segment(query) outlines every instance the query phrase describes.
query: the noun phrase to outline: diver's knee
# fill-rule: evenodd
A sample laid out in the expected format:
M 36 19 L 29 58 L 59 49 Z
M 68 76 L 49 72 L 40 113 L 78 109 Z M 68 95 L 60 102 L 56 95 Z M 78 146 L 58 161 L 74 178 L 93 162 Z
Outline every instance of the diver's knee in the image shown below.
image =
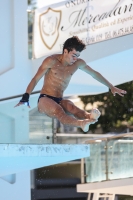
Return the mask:
M 61 107 L 57 107 L 57 109 L 56 107 L 53 113 L 55 117 L 60 118 L 63 114 L 64 116 L 64 112 L 62 108 Z

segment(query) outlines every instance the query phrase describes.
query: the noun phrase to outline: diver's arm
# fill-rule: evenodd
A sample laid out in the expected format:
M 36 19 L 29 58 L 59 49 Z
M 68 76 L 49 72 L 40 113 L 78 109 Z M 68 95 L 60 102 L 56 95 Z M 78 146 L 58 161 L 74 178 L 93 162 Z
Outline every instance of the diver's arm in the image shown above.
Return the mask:
M 115 93 L 118 93 L 120 96 L 124 96 L 125 93 L 126 95 L 126 91 L 125 91 L 113 86 L 111 83 L 98 72 L 94 70 L 89 66 L 84 62 L 86 61 L 80 60 L 79 70 L 80 69 L 84 71 L 90 75 L 95 79 L 105 85 L 109 88 L 110 88 L 111 91 L 114 96 L 115 96 Z

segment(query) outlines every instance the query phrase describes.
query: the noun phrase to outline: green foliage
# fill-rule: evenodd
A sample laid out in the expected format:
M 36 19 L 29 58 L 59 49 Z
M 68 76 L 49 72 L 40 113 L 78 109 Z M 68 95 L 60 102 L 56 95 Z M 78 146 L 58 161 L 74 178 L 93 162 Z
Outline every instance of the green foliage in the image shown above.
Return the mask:
M 90 131 L 91 129 L 94 133 L 97 127 L 102 127 L 103 133 L 112 132 L 121 132 L 128 127 L 132 125 L 133 125 L 133 81 L 130 82 L 126 83 L 117 86 L 117 87 L 127 91 L 127 94 L 123 97 L 120 96 L 116 94 L 116 96 L 113 96 L 111 92 L 106 93 L 97 95 L 87 96 L 80 96 L 81 100 L 84 104 L 84 108 L 86 108 L 87 104 L 90 103 L 93 105 L 96 102 L 100 102 L 101 104 L 97 107 L 101 112 L 102 114 L 99 119 L 97 123 L 92 126 L 90 126 Z
M 133 197 L 132 196 L 124 195 L 116 195 L 118 196 L 118 200 L 133 200 Z

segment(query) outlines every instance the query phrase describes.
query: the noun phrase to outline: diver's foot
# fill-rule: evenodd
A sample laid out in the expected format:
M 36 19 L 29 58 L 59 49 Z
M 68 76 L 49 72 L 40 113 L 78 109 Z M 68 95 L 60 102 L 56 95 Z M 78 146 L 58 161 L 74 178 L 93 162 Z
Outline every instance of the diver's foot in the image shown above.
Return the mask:
M 97 120 L 93 119 L 86 119 L 82 121 L 82 123 L 81 127 L 84 132 L 88 132 L 90 124 L 94 124 Z
M 97 109 L 92 109 L 90 114 L 90 118 L 93 119 L 98 119 L 99 118 L 101 114 L 99 110 Z

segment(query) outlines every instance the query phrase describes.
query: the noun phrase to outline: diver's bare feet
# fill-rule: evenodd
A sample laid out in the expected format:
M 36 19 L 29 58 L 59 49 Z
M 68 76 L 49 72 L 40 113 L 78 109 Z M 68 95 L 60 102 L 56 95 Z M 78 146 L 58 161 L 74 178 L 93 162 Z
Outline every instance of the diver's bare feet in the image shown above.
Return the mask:
M 99 110 L 97 109 L 92 109 L 91 113 L 88 113 L 88 119 L 83 120 L 81 126 L 82 130 L 85 132 L 87 132 L 89 129 L 90 124 L 92 124 L 96 123 L 98 118 L 99 118 L 101 114 Z
M 82 120 L 81 125 L 82 130 L 85 132 L 87 132 L 89 129 L 90 124 L 92 124 L 96 122 L 98 120 L 92 119 L 84 119 L 86 120 Z
M 97 120 L 100 116 L 101 114 L 99 110 L 97 109 L 92 109 L 90 115 L 90 119 L 96 119 Z

